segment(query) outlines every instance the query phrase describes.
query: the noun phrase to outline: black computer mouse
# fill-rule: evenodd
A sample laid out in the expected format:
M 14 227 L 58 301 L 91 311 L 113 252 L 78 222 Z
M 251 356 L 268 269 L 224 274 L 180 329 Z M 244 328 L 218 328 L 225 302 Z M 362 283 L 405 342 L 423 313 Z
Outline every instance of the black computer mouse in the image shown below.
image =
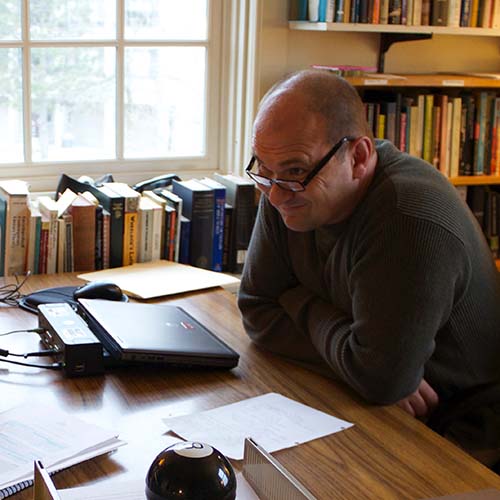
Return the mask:
M 75 300 L 84 298 L 89 299 L 103 299 L 117 301 L 123 301 L 123 293 L 119 286 L 111 282 L 101 281 L 96 281 L 94 282 L 90 282 L 76 289 L 73 295 Z

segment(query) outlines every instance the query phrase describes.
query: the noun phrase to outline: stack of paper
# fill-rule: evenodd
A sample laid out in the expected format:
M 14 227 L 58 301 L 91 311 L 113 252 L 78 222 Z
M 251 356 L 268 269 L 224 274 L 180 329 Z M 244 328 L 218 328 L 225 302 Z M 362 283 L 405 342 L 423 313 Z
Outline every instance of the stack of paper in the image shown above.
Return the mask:
M 113 450 L 126 443 L 118 439 L 116 432 L 103 429 L 51 408 L 37 407 L 25 405 L 0 413 L 0 500 L 30 485 L 33 479 L 33 460 L 41 460 L 49 473 L 65 468 Z

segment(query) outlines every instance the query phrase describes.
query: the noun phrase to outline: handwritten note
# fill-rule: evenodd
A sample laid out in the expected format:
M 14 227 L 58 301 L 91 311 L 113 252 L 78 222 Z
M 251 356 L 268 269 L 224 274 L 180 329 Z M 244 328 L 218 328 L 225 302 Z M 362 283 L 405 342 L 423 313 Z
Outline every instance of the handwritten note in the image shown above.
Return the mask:
M 244 444 L 245 437 L 251 437 L 267 450 L 272 452 L 287 448 L 346 429 L 354 424 L 352 424 L 275 393 L 267 394 L 196 414 L 163 419 L 169 430 L 188 440 L 209 443 L 228 457 L 239 460 L 243 458 Z

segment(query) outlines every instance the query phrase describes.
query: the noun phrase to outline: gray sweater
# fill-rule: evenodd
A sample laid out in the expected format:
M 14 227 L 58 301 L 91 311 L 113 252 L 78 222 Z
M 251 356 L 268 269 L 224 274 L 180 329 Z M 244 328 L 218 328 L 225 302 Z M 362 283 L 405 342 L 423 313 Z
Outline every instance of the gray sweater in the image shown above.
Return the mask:
M 447 179 L 425 162 L 400 152 L 389 142 L 377 141 L 378 163 L 369 190 L 349 219 L 341 223 L 302 233 L 287 229 L 279 215 L 263 195 L 244 268 L 238 301 L 246 331 L 256 343 L 267 349 L 318 368 L 327 368 L 367 400 L 379 404 L 392 404 L 413 392 L 424 377 L 441 397 L 451 396 L 457 390 L 500 378 L 500 281 L 489 248 L 476 220 Z

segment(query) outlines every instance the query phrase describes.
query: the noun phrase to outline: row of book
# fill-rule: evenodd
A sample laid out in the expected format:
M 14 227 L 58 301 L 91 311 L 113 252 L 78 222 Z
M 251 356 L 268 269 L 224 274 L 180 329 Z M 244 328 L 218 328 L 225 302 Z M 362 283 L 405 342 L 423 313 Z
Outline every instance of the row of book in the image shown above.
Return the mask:
M 492 186 L 467 186 L 465 195 L 466 201 L 482 229 L 489 244 L 494 259 L 500 258 L 500 247 L 499 243 L 500 233 L 500 186 L 490 185 Z
M 118 267 L 161 259 L 175 261 L 215 271 L 241 272 L 254 222 L 256 207 L 256 188 L 251 180 L 229 174 L 215 174 L 215 178 L 173 180 L 171 186 L 138 192 L 123 182 L 109 182 L 98 185 L 83 182 L 65 175 L 61 177 L 55 198 L 32 195 L 24 181 L 16 180 L 0 181 L 0 275 L 24 274 L 28 271 L 34 274 L 50 274 L 58 272 L 89 271 Z
M 376 24 L 390 24 L 420 26 L 432 25 L 439 26 L 496 28 L 500 27 L 500 3 L 496 0 L 308 0 L 298 0 L 296 14 L 292 13 L 293 18 L 315 22 L 357 23 Z
M 459 175 L 500 175 L 500 98 L 496 93 L 487 91 L 462 92 L 457 95 L 452 95 L 437 93 L 421 93 L 417 92 L 412 95 L 399 93 L 367 92 L 363 95 L 367 118 L 375 137 L 389 139 L 402 151 L 423 159 L 432 164 L 448 177 L 455 177 Z

